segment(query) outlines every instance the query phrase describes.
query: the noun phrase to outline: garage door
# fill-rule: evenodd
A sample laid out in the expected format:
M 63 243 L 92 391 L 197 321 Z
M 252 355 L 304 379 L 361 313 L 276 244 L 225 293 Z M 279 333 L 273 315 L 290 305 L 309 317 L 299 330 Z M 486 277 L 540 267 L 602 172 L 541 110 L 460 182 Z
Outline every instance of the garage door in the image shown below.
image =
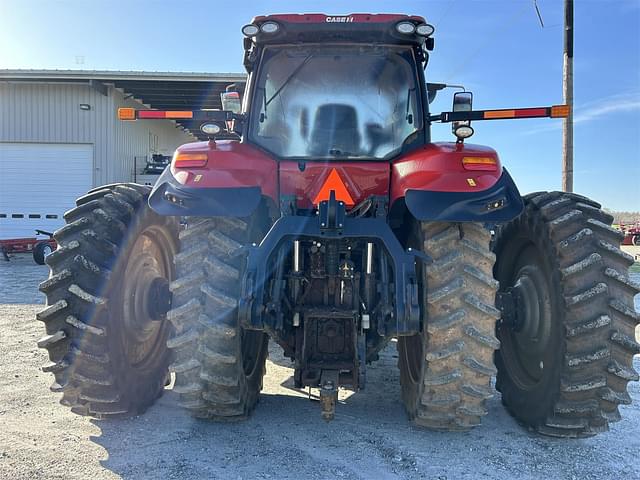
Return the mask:
M 0 143 L 0 239 L 35 237 L 35 229 L 53 231 L 64 225 L 63 213 L 73 207 L 75 199 L 92 187 L 93 153 L 93 146 L 84 144 L 56 144 Z

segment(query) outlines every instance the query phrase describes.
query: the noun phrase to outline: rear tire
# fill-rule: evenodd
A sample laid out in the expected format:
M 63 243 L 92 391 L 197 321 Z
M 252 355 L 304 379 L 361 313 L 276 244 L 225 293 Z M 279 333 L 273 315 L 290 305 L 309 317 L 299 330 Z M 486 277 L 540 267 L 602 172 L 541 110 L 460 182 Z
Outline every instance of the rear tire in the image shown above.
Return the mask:
M 489 248 L 490 234 L 481 224 L 421 223 L 415 222 L 408 246 L 420 249 L 433 258 L 433 264 L 425 267 L 419 266 L 420 302 L 423 319 L 422 331 L 416 336 L 398 338 L 400 376 L 403 401 L 410 418 L 418 425 L 437 430 L 467 430 L 480 424 L 481 417 L 486 415 L 485 400 L 492 397 L 491 378 L 494 373 L 493 352 L 500 345 L 494 335 L 495 324 L 500 312 L 493 306 L 498 283 L 491 276 L 495 258 Z
M 170 355 L 165 343 L 171 327 L 165 315 L 159 314 L 150 319 L 145 299 L 153 281 L 167 284 L 173 277 L 173 258 L 177 245 L 177 224 L 173 218 L 158 216 L 146 206 L 149 188 L 133 184 L 104 186 L 78 199 L 77 207 L 65 213 L 66 225 L 54 234 L 59 247 L 45 258 L 51 269 L 50 277 L 39 286 L 47 298 L 47 307 L 37 314 L 37 318 L 45 323 L 47 335 L 38 341 L 38 346 L 47 349 L 51 362 L 42 369 L 55 375 L 55 381 L 51 389 L 63 393 L 61 403 L 70 406 L 74 413 L 93 416 L 134 415 L 143 412 L 163 391 Z
M 502 393 L 503 404 L 516 419 L 540 433 L 560 437 L 587 437 L 608 429 L 609 423 L 620 420 L 618 405 L 631 403 L 631 399 L 626 389 L 628 382 L 639 378 L 632 365 L 633 354 L 640 353 L 640 347 L 634 339 L 639 316 L 635 311 L 633 298 L 638 289 L 628 276 L 628 268 L 634 260 L 618 248 L 624 235 L 610 227 L 613 218 L 601 210 L 599 204 L 579 195 L 557 192 L 540 192 L 525 197 L 525 212 L 498 230 L 494 250 L 497 256 L 495 272 L 503 292 L 511 286 L 523 294 L 522 310 L 516 328 L 500 322 L 497 332 L 502 348 L 496 353 L 497 387 Z
M 244 265 L 239 249 L 251 241 L 259 241 L 262 232 L 255 219 L 220 218 L 190 218 L 186 229 L 180 233 L 181 250 L 176 258 L 177 278 L 171 285 L 173 296 L 173 308 L 168 315 L 175 328 L 175 336 L 167 343 L 175 354 L 175 360 L 171 367 L 176 376 L 174 390 L 180 394 L 180 404 L 196 417 L 220 420 L 236 420 L 246 418 L 255 407 L 262 385 L 268 348 L 268 336 L 260 331 L 244 330 L 238 323 L 238 302 Z

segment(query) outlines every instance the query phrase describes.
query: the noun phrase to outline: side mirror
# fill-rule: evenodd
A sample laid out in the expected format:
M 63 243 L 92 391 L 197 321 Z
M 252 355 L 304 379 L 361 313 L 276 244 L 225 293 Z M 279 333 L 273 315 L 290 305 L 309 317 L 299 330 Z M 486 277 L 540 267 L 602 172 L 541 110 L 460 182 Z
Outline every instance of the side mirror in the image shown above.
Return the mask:
M 472 92 L 468 92 L 456 92 L 453 97 L 453 106 L 452 111 L 456 112 L 461 111 L 472 111 L 473 96 Z
M 456 92 L 453 97 L 453 103 L 452 112 L 461 112 L 472 111 L 473 97 L 472 92 L 468 92 Z M 459 143 L 462 143 L 467 138 L 471 137 L 474 132 L 470 124 L 470 121 L 458 121 L 456 122 L 452 122 L 452 131 L 457 138 Z
M 240 114 L 242 110 L 240 92 L 233 90 L 233 86 L 229 86 L 227 91 L 220 93 L 222 109 L 224 111 L 230 111 L 236 114 Z M 236 122 L 233 120 L 226 122 L 227 130 L 230 132 L 240 133 L 239 132 L 235 132 L 236 128 Z
M 228 91 L 220 94 L 221 98 L 222 110 L 226 111 L 230 111 L 237 114 L 241 113 L 241 103 L 240 96 L 239 92 L 235 91 Z

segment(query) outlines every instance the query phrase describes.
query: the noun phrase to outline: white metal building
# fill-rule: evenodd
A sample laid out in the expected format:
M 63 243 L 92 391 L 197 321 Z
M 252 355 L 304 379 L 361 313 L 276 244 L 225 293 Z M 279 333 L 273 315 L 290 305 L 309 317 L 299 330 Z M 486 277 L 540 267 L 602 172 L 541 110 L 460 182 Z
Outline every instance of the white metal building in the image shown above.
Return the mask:
M 0 239 L 34 237 L 35 229 L 53 231 L 63 225 L 63 212 L 73 207 L 75 199 L 93 187 L 109 183 L 138 180 L 147 158 L 154 154 L 171 155 L 178 145 L 196 140 L 199 133 L 194 125 L 167 120 L 124 122 L 117 120 L 117 108 L 123 107 L 190 110 L 202 108 L 220 108 L 219 94 L 228 84 L 245 81 L 242 74 L 163 73 L 125 72 L 0 70 Z

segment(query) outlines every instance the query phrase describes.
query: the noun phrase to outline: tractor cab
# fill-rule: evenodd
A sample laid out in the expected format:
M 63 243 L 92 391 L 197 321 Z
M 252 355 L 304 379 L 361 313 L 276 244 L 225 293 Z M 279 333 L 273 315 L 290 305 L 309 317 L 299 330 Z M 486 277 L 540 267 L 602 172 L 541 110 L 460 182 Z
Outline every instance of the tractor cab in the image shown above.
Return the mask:
M 278 15 L 254 18 L 252 23 L 243 27 L 245 52 L 244 65 L 250 74 L 244 107 L 247 117 L 243 134 L 246 141 L 263 149 L 279 159 L 314 160 L 382 160 L 391 158 L 412 146 L 428 142 L 428 123 L 423 120 L 428 111 L 423 70 L 428 58 L 427 52 L 433 45 L 433 28 L 420 17 L 401 15 L 380 15 L 358 14 L 343 16 L 309 15 Z M 223 101 L 230 96 L 231 92 L 223 94 Z

